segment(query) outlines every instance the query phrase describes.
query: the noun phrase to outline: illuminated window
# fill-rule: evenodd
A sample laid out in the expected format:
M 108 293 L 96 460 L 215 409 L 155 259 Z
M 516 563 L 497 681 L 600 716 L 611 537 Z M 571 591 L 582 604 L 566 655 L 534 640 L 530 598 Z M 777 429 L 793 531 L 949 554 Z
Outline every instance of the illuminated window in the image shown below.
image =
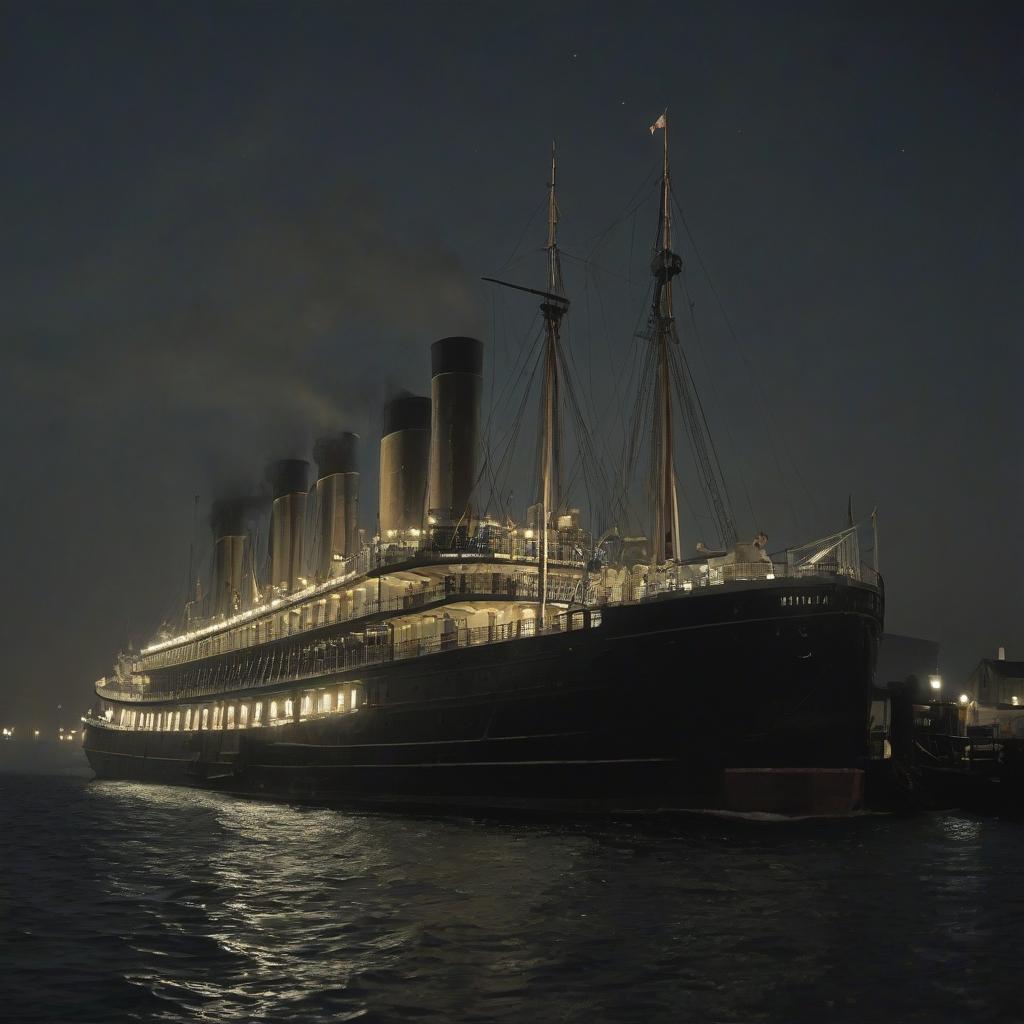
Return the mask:
M 192 708 L 186 709 L 185 722 L 185 730 L 187 731 L 191 730 Z
M 331 710 L 331 696 L 328 692 L 324 692 L 321 696 L 321 713 L 329 713 Z
M 310 694 L 304 694 L 302 698 L 301 707 L 301 714 L 304 716 L 308 716 L 312 710 L 312 698 Z
M 217 731 L 220 727 L 222 710 L 219 705 L 214 707 L 213 714 L 213 724 L 212 728 Z
M 248 705 L 242 704 L 239 709 L 239 728 L 245 728 L 248 722 L 249 709 Z
M 253 708 L 253 725 L 258 727 L 261 723 L 262 711 L 262 702 L 257 702 Z
M 602 620 L 602 612 L 599 610 L 595 610 L 591 612 L 591 627 L 600 627 Z
M 205 706 L 202 710 L 201 723 L 201 729 L 204 730 L 208 729 L 209 721 L 209 708 Z
M 269 715 L 270 713 L 270 720 L 272 723 L 277 721 L 278 715 L 278 705 L 276 701 L 271 701 Z
M 357 708 L 358 694 L 358 688 L 355 686 L 353 686 L 351 691 L 350 700 L 350 707 L 353 711 Z
M 284 701 L 284 714 L 287 720 L 292 720 L 294 713 L 293 700 L 289 698 Z
M 174 725 L 174 731 L 180 731 L 181 725 L 181 714 L 180 710 L 175 712 Z
M 336 706 L 336 710 L 339 712 L 344 712 L 346 707 L 345 702 L 345 695 L 344 688 L 339 688 L 337 695 Z
M 234 729 L 235 727 L 236 708 L 232 705 L 227 708 L 226 725 L 226 729 Z

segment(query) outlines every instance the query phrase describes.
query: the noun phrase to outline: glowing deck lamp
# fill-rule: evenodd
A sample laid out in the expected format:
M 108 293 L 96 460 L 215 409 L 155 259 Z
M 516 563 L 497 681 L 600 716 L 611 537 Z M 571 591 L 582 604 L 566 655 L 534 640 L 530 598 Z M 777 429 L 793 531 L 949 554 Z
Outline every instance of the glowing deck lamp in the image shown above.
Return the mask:
M 959 696 L 959 703 L 965 706 L 969 703 L 970 699 L 968 694 L 964 693 Z
M 941 676 L 935 675 L 931 675 L 929 678 L 929 683 L 932 690 L 937 691 L 941 691 L 942 683 Z

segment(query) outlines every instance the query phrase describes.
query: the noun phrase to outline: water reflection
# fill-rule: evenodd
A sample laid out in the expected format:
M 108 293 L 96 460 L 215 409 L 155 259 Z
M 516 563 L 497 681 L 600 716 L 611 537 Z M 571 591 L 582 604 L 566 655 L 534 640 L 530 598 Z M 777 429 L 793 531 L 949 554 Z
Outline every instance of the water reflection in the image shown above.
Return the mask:
M 580 827 L 412 817 L 300 808 L 143 785 L 38 778 L 11 792 L 13 826 L 0 840 L 25 889 L 23 905 L 3 922 L 19 981 L 12 1002 L 30 1019 L 46 989 L 53 1018 L 239 1021 L 428 1020 L 863 1021 L 866 1006 L 892 1020 L 1003 1020 L 1010 942 L 1023 889 L 1015 826 L 948 816 L 780 826 L 698 820 L 662 827 L 627 824 Z

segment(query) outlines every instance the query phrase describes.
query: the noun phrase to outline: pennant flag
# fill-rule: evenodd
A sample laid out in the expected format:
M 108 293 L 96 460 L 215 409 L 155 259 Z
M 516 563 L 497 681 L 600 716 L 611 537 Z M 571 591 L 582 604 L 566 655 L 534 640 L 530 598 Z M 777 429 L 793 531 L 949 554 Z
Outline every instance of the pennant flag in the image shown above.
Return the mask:
M 667 129 L 667 120 L 666 113 L 663 113 L 649 129 L 651 134 L 653 135 L 657 129 Z

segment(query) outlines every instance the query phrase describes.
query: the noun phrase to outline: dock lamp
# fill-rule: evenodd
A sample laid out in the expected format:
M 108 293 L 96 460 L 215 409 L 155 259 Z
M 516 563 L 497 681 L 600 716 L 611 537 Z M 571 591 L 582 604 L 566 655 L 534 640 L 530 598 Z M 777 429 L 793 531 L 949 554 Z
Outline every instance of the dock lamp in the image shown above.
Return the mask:
M 929 675 L 929 683 L 932 690 L 937 692 L 941 690 L 942 684 L 941 676 L 937 675 Z

